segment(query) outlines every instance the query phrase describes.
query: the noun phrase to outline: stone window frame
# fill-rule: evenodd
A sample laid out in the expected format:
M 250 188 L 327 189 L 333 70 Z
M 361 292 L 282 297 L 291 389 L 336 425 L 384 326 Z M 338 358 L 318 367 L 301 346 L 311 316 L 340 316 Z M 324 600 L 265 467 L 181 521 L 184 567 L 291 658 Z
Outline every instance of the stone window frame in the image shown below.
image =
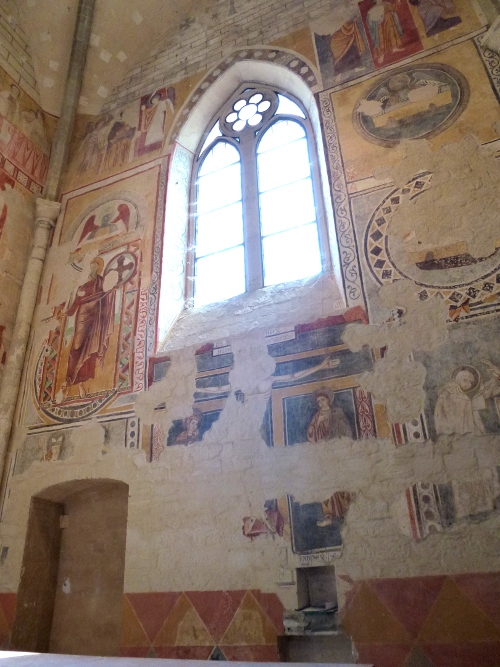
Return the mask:
M 205 326 L 210 326 L 210 319 L 216 321 L 222 306 L 229 302 L 219 302 L 198 308 L 191 308 L 186 290 L 188 278 L 188 236 L 193 216 L 192 181 L 193 167 L 198 150 L 211 128 L 210 120 L 218 115 L 222 107 L 242 85 L 260 85 L 278 89 L 299 103 L 309 120 L 313 145 L 317 159 L 316 166 L 318 177 L 317 184 L 322 220 L 318 220 L 318 228 L 325 230 L 325 242 L 321 244 L 322 257 L 327 256 L 322 275 L 327 276 L 334 287 L 331 299 L 341 306 L 345 301 L 337 233 L 334 220 L 332 196 L 327 169 L 323 136 L 318 106 L 313 93 L 303 79 L 294 72 L 275 63 L 250 60 L 243 60 L 234 64 L 209 86 L 202 80 L 188 101 L 189 111 L 185 109 L 185 119 L 175 138 L 170 157 L 164 216 L 165 223 L 163 235 L 157 333 L 157 350 L 167 350 L 170 346 L 170 338 L 180 317 L 185 328 L 187 319 L 197 316 L 202 311 Z M 245 307 L 253 308 L 253 301 L 257 308 L 263 291 L 270 290 L 276 293 L 276 285 L 248 291 L 229 300 L 237 306 L 240 299 L 245 299 Z M 291 283 L 277 286 L 279 292 L 286 292 Z
M 263 261 L 262 238 L 260 231 L 260 217 L 258 212 L 257 155 L 258 146 L 266 131 L 278 120 L 290 120 L 300 125 L 305 131 L 311 167 L 311 178 L 314 196 L 321 263 L 321 273 L 331 272 L 332 268 L 323 198 L 316 140 L 307 111 L 301 101 L 292 94 L 278 86 L 269 86 L 259 82 L 245 81 L 221 105 L 208 124 L 199 142 L 193 163 L 190 190 L 190 207 L 193 212 L 188 222 L 186 272 L 186 307 L 195 308 L 193 302 L 195 278 L 195 239 L 197 192 L 196 182 L 198 177 L 198 172 L 209 149 L 215 145 L 217 138 L 206 148 L 205 143 L 212 129 L 218 120 L 222 120 L 227 110 L 250 88 L 258 92 L 269 92 L 287 97 L 301 109 L 306 118 L 284 114 L 276 115 L 277 108 L 264 123 L 258 134 L 248 141 L 248 131 L 243 131 L 239 144 L 231 142 L 239 133 L 230 133 L 223 130 L 219 138 L 221 140 L 228 138 L 230 143 L 236 147 L 239 153 L 242 172 L 242 198 L 243 202 L 246 293 L 264 288 L 263 279 Z M 249 203 L 248 199 L 256 199 L 256 204 Z

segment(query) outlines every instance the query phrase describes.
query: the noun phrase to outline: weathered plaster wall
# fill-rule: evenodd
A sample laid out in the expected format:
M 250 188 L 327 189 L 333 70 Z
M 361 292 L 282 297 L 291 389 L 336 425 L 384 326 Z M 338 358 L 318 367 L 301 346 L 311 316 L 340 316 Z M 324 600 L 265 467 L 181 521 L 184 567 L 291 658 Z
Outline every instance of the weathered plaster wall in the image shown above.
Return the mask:
M 480 49 L 481 18 L 469 2 L 456 0 L 444 23 L 430 25 L 423 10 L 402 2 L 399 8 L 400 45 L 375 46 L 367 21 L 370 3 L 349 6 L 351 19 L 333 28 L 328 11 L 306 29 L 303 16 L 287 28 L 286 46 L 258 46 L 264 33 L 248 37 L 249 49 L 190 79 L 159 64 L 163 142 L 156 142 L 143 115 L 157 86 L 142 89 L 127 81 L 126 105 L 94 118 L 81 118 L 63 198 L 63 208 L 45 269 L 14 437 L 17 453 L 3 510 L 2 543 L 8 550 L 0 571 L 2 590 L 15 593 L 19 580 L 30 498 L 53 484 L 90 477 L 120 480 L 129 486 L 123 654 L 206 657 L 219 645 L 225 655 L 245 659 L 275 656 L 281 609 L 296 607 L 295 568 L 334 563 L 340 605 L 345 607 L 345 630 L 354 637 L 361 658 L 383 666 L 392 646 L 402 667 L 418 649 L 434 665 L 441 665 L 431 644 L 444 643 L 465 666 L 488 643 L 493 656 L 500 638 L 500 624 L 494 617 L 488 636 L 466 632 L 466 615 L 446 616 L 439 606 L 431 630 L 422 630 L 428 611 L 421 589 L 443 596 L 443 611 L 455 585 L 481 607 L 479 589 L 499 587 L 500 507 L 500 358 L 496 344 L 500 295 L 500 261 L 498 257 L 498 79 L 492 57 Z M 343 284 L 329 274 L 290 286 L 270 288 L 194 312 L 184 311 L 159 349 L 156 336 L 161 260 L 165 198 L 168 175 L 172 144 L 192 108 L 235 61 L 276 60 L 288 80 L 293 73 L 318 94 Z M 78 301 L 96 292 L 106 291 L 99 317 L 109 335 L 94 366 L 77 379 L 71 360 L 77 353 Z M 396 594 L 415 590 L 412 632 L 389 619 L 388 586 Z M 223 629 L 213 627 L 196 593 L 217 606 L 224 590 L 231 612 Z M 361 36 L 355 65 L 338 57 L 337 42 L 356 29 Z M 140 606 L 160 593 L 177 596 L 162 598 L 164 625 L 150 625 Z M 366 608 L 384 621 L 375 634 L 368 630 Z M 182 283 L 184 264 L 162 268 Z M 478 576 L 465 592 L 462 577 Z M 170 240 L 184 248 L 184 235 Z M 185 71 L 200 69 L 193 59 Z

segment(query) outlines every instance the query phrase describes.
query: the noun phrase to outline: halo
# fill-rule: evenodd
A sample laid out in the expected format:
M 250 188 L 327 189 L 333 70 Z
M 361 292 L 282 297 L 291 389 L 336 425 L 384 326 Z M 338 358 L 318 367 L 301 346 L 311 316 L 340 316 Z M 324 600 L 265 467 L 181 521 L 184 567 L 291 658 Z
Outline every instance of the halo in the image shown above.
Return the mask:
M 452 379 L 455 380 L 459 372 L 465 371 L 470 373 L 474 377 L 475 381 L 474 385 L 473 385 L 469 391 L 476 389 L 480 383 L 481 377 L 479 371 L 474 367 L 470 365 L 463 365 L 454 369 L 451 376 Z

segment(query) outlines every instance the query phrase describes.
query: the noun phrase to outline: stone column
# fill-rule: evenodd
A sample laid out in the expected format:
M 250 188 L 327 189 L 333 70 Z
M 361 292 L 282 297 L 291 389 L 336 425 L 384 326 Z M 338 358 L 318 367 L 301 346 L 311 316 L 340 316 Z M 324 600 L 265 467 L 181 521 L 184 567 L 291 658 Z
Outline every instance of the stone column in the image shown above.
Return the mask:
M 61 205 L 56 201 L 59 197 L 62 179 L 66 167 L 84 73 L 96 0 L 79 0 L 77 17 L 62 107 L 52 148 L 44 194 L 44 199 L 37 199 L 34 243 L 24 280 L 17 314 L 13 338 L 11 342 L 0 389 L 0 495 L 2 505 L 10 469 L 11 451 L 9 444 L 31 325 L 47 248 Z
M 58 200 L 63 175 L 67 163 L 76 114 L 83 80 L 94 12 L 95 0 L 79 0 L 79 4 L 70 60 L 60 117 L 58 121 L 56 133 L 52 147 L 48 173 L 44 193 L 45 199 Z
M 0 476 L 9 469 L 9 465 L 5 466 L 8 447 L 20 385 L 26 351 L 46 253 L 52 231 L 62 204 L 44 199 L 37 199 L 34 242 L 27 266 L 21 293 L 14 329 L 0 388 Z

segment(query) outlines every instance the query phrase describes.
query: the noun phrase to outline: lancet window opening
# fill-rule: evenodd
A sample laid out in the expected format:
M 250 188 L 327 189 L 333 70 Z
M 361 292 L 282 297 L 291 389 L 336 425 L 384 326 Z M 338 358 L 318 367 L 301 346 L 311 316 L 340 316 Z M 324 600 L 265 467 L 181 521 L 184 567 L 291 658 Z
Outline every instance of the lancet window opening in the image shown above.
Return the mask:
M 309 277 L 331 268 L 314 133 L 304 107 L 295 97 L 275 87 L 251 83 L 240 86 L 211 121 L 201 141 L 194 161 L 191 191 L 192 211 L 188 234 L 188 269 L 186 290 L 188 301 L 196 307 L 223 300 L 264 287 Z

